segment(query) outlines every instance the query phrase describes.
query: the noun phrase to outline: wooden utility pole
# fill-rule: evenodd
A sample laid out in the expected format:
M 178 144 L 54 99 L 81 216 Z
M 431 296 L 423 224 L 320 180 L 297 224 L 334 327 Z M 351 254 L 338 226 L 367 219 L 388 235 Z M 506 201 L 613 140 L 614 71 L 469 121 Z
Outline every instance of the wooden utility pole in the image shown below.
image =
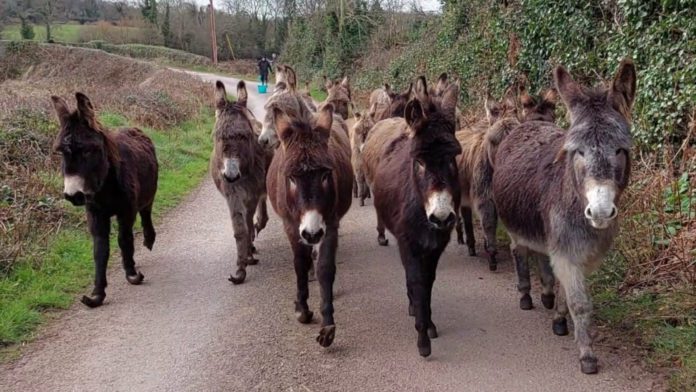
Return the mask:
M 218 51 L 217 48 L 216 35 L 215 16 L 215 12 L 213 4 L 213 0 L 210 0 L 209 9 L 210 7 L 210 17 L 211 35 L 212 57 L 213 64 L 218 64 L 218 59 L 217 55 Z

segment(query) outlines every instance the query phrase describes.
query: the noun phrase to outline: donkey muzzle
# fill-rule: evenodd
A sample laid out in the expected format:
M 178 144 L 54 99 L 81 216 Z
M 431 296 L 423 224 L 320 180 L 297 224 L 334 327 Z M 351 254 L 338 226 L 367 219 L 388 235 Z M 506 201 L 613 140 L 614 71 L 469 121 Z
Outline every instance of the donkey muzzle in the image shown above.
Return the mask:
M 586 197 L 588 202 L 584 210 L 584 216 L 590 221 L 590 225 L 596 229 L 607 229 L 611 223 L 618 215 L 618 210 L 614 202 L 616 194 L 616 187 L 611 183 L 604 183 L 590 182 L 586 188 Z
M 444 220 L 435 215 L 428 216 L 428 220 L 433 227 L 439 230 L 444 230 L 449 229 L 453 227 L 456 221 L 456 217 L 454 213 L 450 213 Z
M 86 197 L 84 193 L 80 191 L 73 194 L 64 193 L 64 198 L 68 201 L 75 206 L 82 206 L 86 204 Z
M 447 191 L 438 191 L 436 192 L 432 192 L 428 197 L 425 204 L 425 210 L 428 221 L 435 229 L 442 230 L 446 230 L 452 228 L 456 221 L 456 216 L 454 212 L 454 205 L 451 193 Z
M 63 191 L 64 198 L 76 206 L 80 206 L 85 205 L 87 197 L 85 193 L 85 181 L 81 176 L 77 175 L 64 175 L 64 193 Z
M 302 215 L 299 230 L 302 242 L 308 245 L 315 245 L 321 242 L 326 232 L 326 226 L 324 222 L 323 217 L 317 210 L 309 210 Z
M 225 159 L 223 163 L 223 167 L 222 174 L 223 178 L 229 183 L 233 183 L 241 178 L 241 171 L 240 173 L 239 163 L 237 159 Z

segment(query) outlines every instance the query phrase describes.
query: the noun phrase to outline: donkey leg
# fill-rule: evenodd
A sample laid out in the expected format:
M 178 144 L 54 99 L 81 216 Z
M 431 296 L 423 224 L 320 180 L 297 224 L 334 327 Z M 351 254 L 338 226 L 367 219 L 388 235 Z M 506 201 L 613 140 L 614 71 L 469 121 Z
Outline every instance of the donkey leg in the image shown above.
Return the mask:
M 424 266 L 424 269 L 426 273 L 425 279 L 427 284 L 425 292 L 426 293 L 427 315 L 427 333 L 429 338 L 433 339 L 438 337 L 437 329 L 435 325 L 432 320 L 432 311 L 431 307 L 432 291 L 436 275 L 436 271 L 439 257 L 439 255 L 428 260 Z
M 141 221 L 143 229 L 143 245 L 151 251 L 155 241 L 156 233 L 151 218 L 152 204 L 140 211 Z
M 297 293 L 297 298 L 295 302 L 295 309 L 297 320 L 304 325 L 310 323 L 313 317 L 313 312 L 309 310 L 307 300 L 309 296 L 308 281 L 308 271 L 312 263 L 311 256 L 311 248 L 300 243 L 298 236 L 295 241 L 291 240 L 294 257 L 293 261 L 296 275 Z
M 364 175 L 361 170 L 357 174 L 356 180 L 358 189 L 358 193 L 360 200 L 360 206 L 364 206 L 365 204 L 365 199 L 367 198 L 367 194 L 369 190 L 365 181 Z
M 456 235 L 457 239 L 457 244 L 462 245 L 466 242 L 464 241 L 463 224 L 462 211 L 460 211 L 457 215 L 455 226 Z
M 563 287 L 559 287 L 555 299 L 555 311 L 552 326 L 553 333 L 558 336 L 565 336 L 569 333 L 568 329 L 567 320 L 568 308 L 566 302 L 566 296 Z
M 136 285 L 140 284 L 144 278 L 143 274 L 135 270 L 134 251 L 134 244 L 133 227 L 136 217 L 135 213 L 126 213 L 117 216 L 119 226 L 118 243 L 122 256 L 122 262 L 127 281 L 131 284 Z
M 593 374 L 598 372 L 597 364 L 598 360 L 592 349 L 593 340 L 591 331 L 593 327 L 591 318 L 592 312 L 592 303 L 586 289 L 585 278 L 584 274 L 581 268 L 571 260 L 565 257 L 552 256 L 551 261 L 555 274 L 558 278 L 565 292 L 569 310 L 573 318 L 575 330 L 575 340 L 578 346 L 580 353 L 580 357 L 581 371 L 586 374 Z
M 426 357 L 431 354 L 431 343 L 427 331 L 429 325 L 426 289 L 421 262 L 423 261 L 418 257 L 413 255 L 409 245 L 399 241 L 399 250 L 402 262 L 406 271 L 407 289 L 411 294 L 411 298 L 415 312 L 415 327 L 418 334 L 417 345 L 420 356 Z
M 259 200 L 256 208 L 256 212 L 254 218 L 255 221 L 254 226 L 257 235 L 265 228 L 269 219 L 267 210 L 266 195 L 263 195 Z
M 496 261 L 497 247 L 496 233 L 497 225 L 497 215 L 493 201 L 489 199 L 479 205 L 478 211 L 479 211 L 481 222 L 485 240 L 484 245 L 489 261 L 489 270 L 493 271 L 497 270 L 497 259 Z
M 228 205 L 230 209 L 237 253 L 237 270 L 235 274 L 231 274 L 228 280 L 234 284 L 239 284 L 243 283 L 246 277 L 246 265 L 251 255 L 250 252 L 250 235 L 248 231 L 248 227 L 246 217 L 244 216 L 246 211 L 243 206 L 237 206 L 235 200 L 228 199 Z
M 461 209 L 462 219 L 464 227 L 464 231 L 466 236 L 466 242 L 469 252 L 469 256 L 476 256 L 475 241 L 474 231 L 473 226 L 473 217 L 471 208 L 467 207 L 462 207 Z
M 514 240 L 513 240 L 511 245 L 513 257 L 515 261 L 515 265 L 518 279 L 518 283 L 517 288 L 521 295 L 520 300 L 520 308 L 523 310 L 529 310 L 533 308 L 533 303 L 530 295 L 531 285 L 529 266 L 527 258 L 528 256 L 528 249 L 522 246 L 516 244 Z
M 327 347 L 331 345 L 334 339 L 336 327 L 333 316 L 334 312 L 333 301 L 333 285 L 335 280 L 336 266 L 336 251 L 338 244 L 338 227 L 327 227 L 326 235 L 320 246 L 316 268 L 317 279 L 320 286 L 322 319 L 320 332 L 317 340 L 322 347 Z
M 95 274 L 94 287 L 91 296 L 83 296 L 81 302 L 87 306 L 93 308 L 102 305 L 105 298 L 105 289 L 107 286 L 106 272 L 110 250 L 109 238 L 110 232 L 110 218 L 105 215 L 96 215 L 88 211 L 87 216 L 90 232 L 93 238 L 93 254 L 95 266 Z
M 357 177 L 354 172 L 353 190 L 353 198 L 358 198 L 360 195 L 358 187 L 358 184 Z
M 539 271 L 542 288 L 541 302 L 546 309 L 553 309 L 554 307 L 555 297 L 554 292 L 555 278 L 548 258 L 544 256 L 545 257 L 539 257 L 538 262 Z
M 380 218 L 378 213 L 377 220 L 378 242 L 379 245 L 384 246 L 388 246 L 388 240 L 385 235 L 385 228 L 384 224 Z
M 248 258 L 246 262 L 247 265 L 257 265 L 259 260 L 254 257 L 254 253 L 256 253 L 256 249 L 254 245 L 255 236 L 254 215 L 254 211 L 258 206 L 258 202 L 251 204 L 247 206 L 247 211 L 245 215 L 246 219 L 247 228 L 247 232 L 249 237 L 249 254 Z

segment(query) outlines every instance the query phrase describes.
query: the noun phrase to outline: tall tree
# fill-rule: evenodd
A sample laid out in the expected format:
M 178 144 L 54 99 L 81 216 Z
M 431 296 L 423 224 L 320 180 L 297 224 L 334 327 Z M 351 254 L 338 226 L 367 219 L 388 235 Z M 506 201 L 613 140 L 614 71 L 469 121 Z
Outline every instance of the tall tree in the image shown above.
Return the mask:
M 164 19 L 162 23 L 161 30 L 162 35 L 164 40 L 164 44 L 167 48 L 172 46 L 172 34 L 170 26 L 170 5 L 168 1 L 165 5 L 165 10 Z
M 148 21 L 154 25 L 157 25 L 157 5 L 156 0 L 142 0 L 140 7 L 141 8 L 141 12 L 144 18 Z

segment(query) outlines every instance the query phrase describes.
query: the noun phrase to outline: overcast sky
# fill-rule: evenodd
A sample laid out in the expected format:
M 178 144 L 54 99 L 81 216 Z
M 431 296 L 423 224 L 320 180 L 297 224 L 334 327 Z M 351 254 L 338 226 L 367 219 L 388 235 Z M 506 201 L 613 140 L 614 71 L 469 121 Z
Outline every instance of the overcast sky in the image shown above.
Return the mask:
M 441 7 L 440 0 L 414 0 L 421 6 L 423 10 L 427 12 L 432 11 L 439 11 Z M 209 4 L 209 0 L 195 0 L 198 4 L 205 5 Z M 220 3 L 220 0 L 213 0 L 215 4 Z M 217 9 L 217 4 L 216 7 Z

